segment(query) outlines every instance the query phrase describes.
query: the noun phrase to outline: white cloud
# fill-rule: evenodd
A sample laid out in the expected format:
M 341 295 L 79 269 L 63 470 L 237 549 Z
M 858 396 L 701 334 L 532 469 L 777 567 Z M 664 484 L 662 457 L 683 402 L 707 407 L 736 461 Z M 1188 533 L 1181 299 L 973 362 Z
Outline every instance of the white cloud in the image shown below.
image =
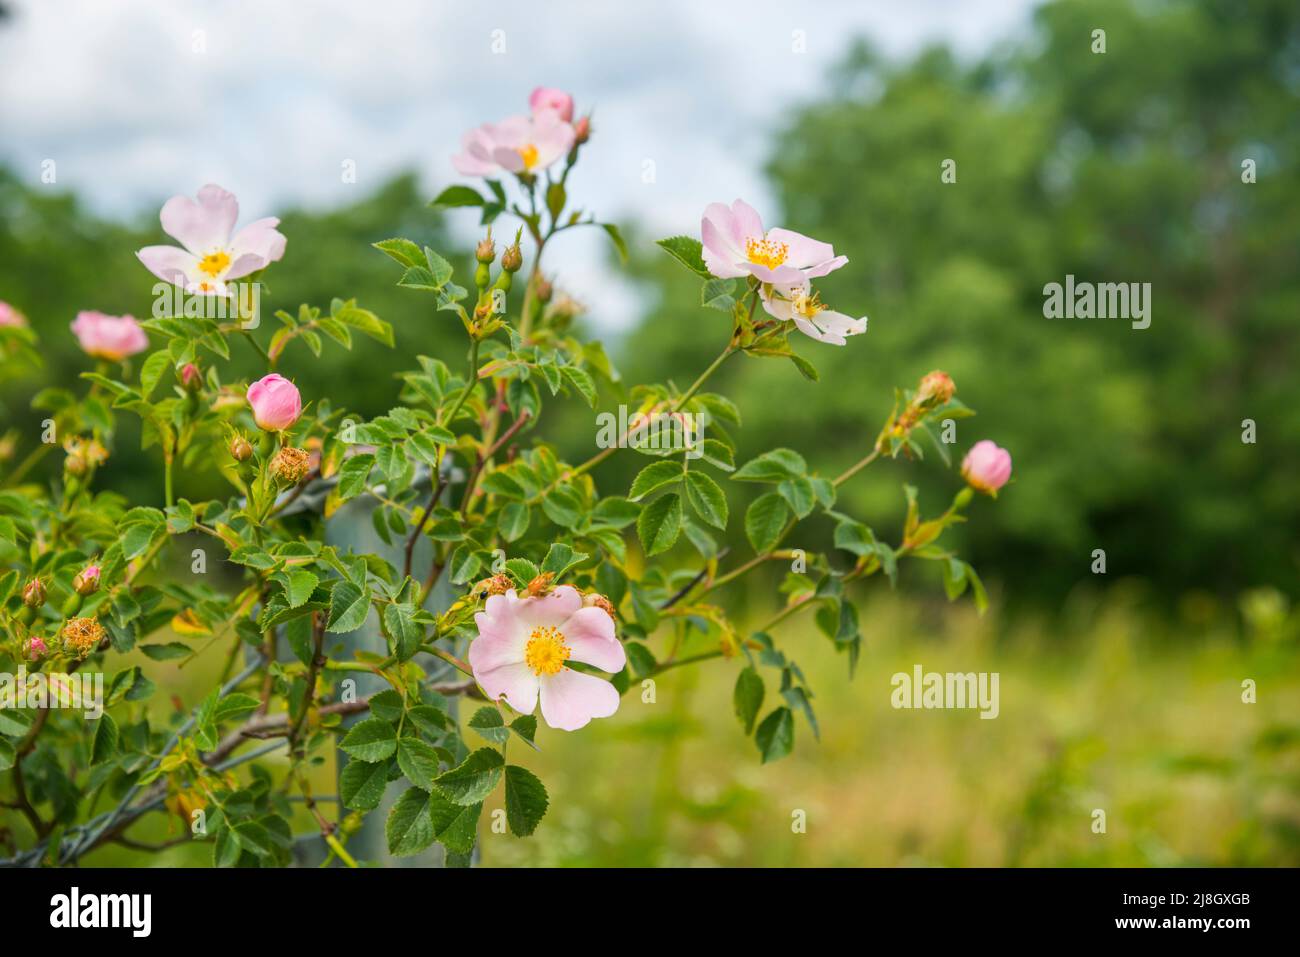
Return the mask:
M 531 86 L 543 84 L 574 90 L 581 108 L 594 107 L 596 136 L 569 193 L 606 218 L 637 218 L 655 233 L 691 232 L 705 203 L 743 195 L 761 208 L 772 205 L 760 169 L 785 109 L 815 94 L 852 37 L 865 34 L 888 54 L 903 55 L 929 40 L 944 39 L 966 52 L 978 52 L 1022 23 L 1032 0 L 915 0 L 907 5 L 837 1 L 807 6 L 774 0 L 653 0 L 643 3 L 431 3 L 408 0 L 315 3 L 103 2 L 96 0 L 20 1 L 0 33 L 0 159 L 36 183 L 43 159 L 57 160 L 60 187 L 76 190 L 98 211 L 126 215 L 213 180 L 237 192 L 248 216 L 266 215 L 287 202 L 323 208 L 346 202 L 402 167 L 419 168 L 430 192 L 456 179 L 449 163 L 463 128 L 521 110 Z M 605 291 L 584 292 L 597 320 L 614 329 L 635 317 L 634 293 L 626 286 L 604 283 L 602 237 L 567 238 L 552 264 L 561 274 Z M 339 176 L 344 159 L 356 161 L 359 184 L 347 187 Z M 807 53 L 791 52 L 795 30 L 804 31 Z M 504 31 L 505 54 L 492 52 L 495 30 Z M 642 182 L 646 161 L 654 162 L 655 183 Z

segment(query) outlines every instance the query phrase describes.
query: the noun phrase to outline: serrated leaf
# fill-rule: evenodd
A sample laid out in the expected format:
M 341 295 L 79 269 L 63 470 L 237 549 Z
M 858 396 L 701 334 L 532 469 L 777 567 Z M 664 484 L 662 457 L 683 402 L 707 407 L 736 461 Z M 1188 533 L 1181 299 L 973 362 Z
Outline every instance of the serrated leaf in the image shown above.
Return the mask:
M 789 516 L 789 507 L 778 492 L 769 492 L 754 500 L 746 511 L 745 520 L 746 536 L 757 553 L 761 554 L 770 550 L 779 542 Z
M 495 789 L 502 776 L 503 760 L 499 752 L 490 748 L 482 748 L 473 752 L 458 766 L 445 772 L 434 779 L 434 786 L 444 797 L 456 804 L 466 806 L 481 802 Z
M 359 722 L 351 728 L 338 747 L 356 760 L 373 763 L 392 757 L 397 747 L 396 732 L 392 724 L 380 718 L 372 717 Z
M 767 763 L 788 755 L 792 751 L 794 730 L 793 714 L 788 707 L 781 706 L 770 713 L 764 719 L 755 733 L 755 741 L 762 757 L 762 763 Z
M 682 466 L 676 461 L 658 461 L 646 466 L 635 478 L 629 492 L 629 501 L 636 502 L 657 489 L 681 480 L 683 476 Z
M 511 765 L 505 769 L 505 804 L 508 823 L 512 832 L 517 836 L 530 836 L 546 813 L 549 803 L 547 792 L 541 781 L 531 772 L 521 766 Z
M 397 759 L 399 767 L 413 785 L 427 791 L 432 789 L 434 777 L 440 772 L 439 756 L 432 746 L 416 738 L 403 737 L 399 740 L 397 748 Z
M 751 734 L 765 695 L 765 686 L 762 678 L 752 666 L 744 668 L 738 675 L 733 694 L 733 702 L 735 713 L 747 735 Z
M 712 278 L 702 256 L 702 243 L 696 238 L 685 236 L 676 236 L 658 240 L 656 244 L 662 248 L 694 273 L 704 278 Z
M 353 759 L 347 763 L 340 775 L 339 780 L 340 797 L 345 807 L 353 810 L 364 811 L 373 810 L 381 803 L 389 778 L 389 764 L 383 761 L 370 763 Z
M 389 854 L 400 857 L 414 855 L 428 848 L 435 841 L 435 830 L 430 808 L 430 795 L 421 789 L 412 787 L 406 790 L 393 805 L 385 822 L 385 834 Z
M 668 493 L 655 500 L 643 510 L 637 521 L 637 529 L 639 538 L 648 557 L 658 554 L 672 547 L 680 534 L 682 523 L 682 508 L 680 496 L 676 493 Z
M 356 630 L 365 622 L 370 607 L 369 594 L 350 581 L 338 581 L 332 589 L 330 615 L 327 630 L 332 633 L 346 633 Z
M 706 474 L 696 471 L 686 473 L 686 493 L 687 501 L 698 516 L 707 523 L 721 530 L 725 530 L 728 518 L 728 505 L 722 489 Z

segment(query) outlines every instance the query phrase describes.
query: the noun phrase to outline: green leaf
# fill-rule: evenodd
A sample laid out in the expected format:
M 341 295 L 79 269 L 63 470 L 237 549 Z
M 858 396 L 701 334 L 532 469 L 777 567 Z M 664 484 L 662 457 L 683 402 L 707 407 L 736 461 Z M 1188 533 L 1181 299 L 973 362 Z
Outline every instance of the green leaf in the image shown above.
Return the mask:
M 140 392 L 143 399 L 148 400 L 151 394 L 156 387 L 162 375 L 171 364 L 171 359 L 169 351 L 159 351 L 150 355 L 141 366 L 140 377 L 141 388 Z
M 402 771 L 413 785 L 426 791 L 431 790 L 434 777 L 439 773 L 439 756 L 432 746 L 416 738 L 404 737 L 399 740 L 397 748 L 397 762 Z
M 482 206 L 488 201 L 470 186 L 458 185 L 449 186 L 430 202 L 430 206 L 450 208 Z
M 351 728 L 338 747 L 356 760 L 373 763 L 392 757 L 397 747 L 396 732 L 392 724 L 380 718 L 372 717 L 359 722 Z
M 712 278 L 702 258 L 702 245 L 700 241 L 692 237 L 682 236 L 676 236 L 656 241 L 658 245 L 693 272 L 705 279 Z
M 525 559 L 516 558 L 505 561 L 506 570 L 521 586 L 525 586 L 539 575 L 539 570 L 535 564 Z
M 334 633 L 346 633 L 356 630 L 364 623 L 369 611 L 370 603 L 369 594 L 350 581 L 338 581 L 332 589 L 330 615 L 327 631 Z
M 384 611 L 384 624 L 395 645 L 393 652 L 401 662 L 410 659 L 418 650 L 425 636 L 423 627 L 414 620 L 416 608 L 411 604 L 389 604 Z
M 239 719 L 255 711 L 260 704 L 260 700 L 252 695 L 240 692 L 232 692 L 217 701 L 210 714 L 209 720 L 215 725 L 228 721 Z
M 681 480 L 683 476 L 683 470 L 679 462 L 672 461 L 657 461 L 642 469 L 633 481 L 629 494 L 629 500 L 634 502 L 639 500 L 657 489 Z
M 806 379 L 810 381 L 819 381 L 820 376 L 817 370 L 810 361 L 795 353 L 791 353 L 789 357 L 800 373 Z
M 680 496 L 676 493 L 669 493 L 657 499 L 643 510 L 637 521 L 638 535 L 647 555 L 652 556 L 667 550 L 675 543 L 681 531 L 682 519 L 682 508 Z
M 742 670 L 739 674 L 734 688 L 733 699 L 735 713 L 747 735 L 751 734 L 765 695 L 765 686 L 762 678 L 751 665 Z
M 509 729 L 505 726 L 502 716 L 496 707 L 485 706 L 478 709 L 468 723 L 468 726 L 490 742 L 499 745 L 505 742 L 509 736 Z
M 595 408 L 597 399 L 597 395 L 594 382 L 589 374 L 581 368 L 567 365 L 560 367 L 560 371 L 570 383 L 586 400 L 590 407 Z
M 340 468 L 338 475 L 337 494 L 340 501 L 345 501 L 364 491 L 371 470 L 375 462 L 375 455 L 371 453 L 362 453 L 346 458 Z
M 802 519 L 810 513 L 816 504 L 816 498 L 811 480 L 801 476 L 783 481 L 778 486 L 778 491 L 791 507 L 798 518 Z
M 364 811 L 374 810 L 381 803 L 389 778 L 389 764 L 383 761 L 371 763 L 353 760 L 348 762 L 341 773 L 339 779 L 340 797 L 345 807 L 353 810 Z
M 769 713 L 759 726 L 755 734 L 755 741 L 762 756 L 762 763 L 767 763 L 788 755 L 792 751 L 794 728 L 793 716 L 790 708 L 782 706 Z
M 546 494 L 541 502 L 543 511 L 555 524 L 568 529 L 575 528 L 585 517 L 587 506 L 581 493 L 572 485 L 559 485 Z
M 554 181 L 547 188 L 545 198 L 547 209 L 553 220 L 557 219 L 563 210 L 567 200 L 565 185 L 559 181 Z
M 706 474 L 696 471 L 686 473 L 686 497 L 693 510 L 704 521 L 718 529 L 725 530 L 728 517 L 728 505 L 722 489 Z
M 734 282 L 730 279 L 723 279 L 711 278 L 704 283 L 701 289 L 701 303 L 704 307 L 716 309 L 730 314 L 735 307 L 734 288 Z
M 523 502 L 510 502 L 503 507 L 498 516 L 498 530 L 507 543 L 515 541 L 525 534 L 529 526 L 531 515 L 529 507 Z
M 783 498 L 776 492 L 769 492 L 754 500 L 746 511 L 745 522 L 746 536 L 757 553 L 763 553 L 772 549 L 779 541 L 789 516 L 789 507 Z
M 100 717 L 95 732 L 92 747 L 91 765 L 100 764 L 112 758 L 116 754 L 119 738 L 119 732 L 116 723 L 112 717 L 106 713 Z
M 436 791 L 429 795 L 430 816 L 437 841 L 445 846 L 449 851 L 461 854 L 468 854 L 472 851 L 477 835 L 477 825 L 482 809 L 482 802 L 467 806 L 462 806 L 447 800 Z
M 800 454 L 790 449 L 780 448 L 764 453 L 746 464 L 732 476 L 732 480 L 775 483 L 805 475 L 807 470 L 806 463 Z
M 400 238 L 393 238 L 371 244 L 373 247 L 380 250 L 402 265 L 408 267 L 421 265 L 425 262 L 420 247 L 415 243 L 409 240 Z
M 385 834 L 389 854 L 400 857 L 414 855 L 428 848 L 435 839 L 434 821 L 430 812 L 430 794 L 418 788 L 408 788 L 397 800 L 390 811 L 385 824 Z
M 144 645 L 140 645 L 138 650 L 154 661 L 165 661 L 188 657 L 191 652 L 190 647 L 180 642 L 169 642 Z
M 554 574 L 556 580 L 560 579 L 569 569 L 583 562 L 589 557 L 586 553 L 576 551 L 570 546 L 564 543 L 554 543 L 550 547 L 541 567 L 541 573 L 549 572 Z
M 617 226 L 607 223 L 600 224 L 610 238 L 616 249 L 623 264 L 627 263 L 629 259 L 629 253 L 625 242 Z
M 481 748 L 470 754 L 462 764 L 434 778 L 434 786 L 443 796 L 454 803 L 464 806 L 480 803 L 493 791 L 501 779 L 503 762 L 501 754 L 492 748 Z
M 294 568 L 276 574 L 273 579 L 283 585 L 286 598 L 290 608 L 296 608 L 302 605 L 311 597 L 319 582 L 318 576 L 309 570 L 302 568 Z
M 520 766 L 510 765 L 505 770 L 505 804 L 508 823 L 512 832 L 518 836 L 529 836 L 534 832 L 547 810 L 549 802 L 545 787 L 533 773 Z

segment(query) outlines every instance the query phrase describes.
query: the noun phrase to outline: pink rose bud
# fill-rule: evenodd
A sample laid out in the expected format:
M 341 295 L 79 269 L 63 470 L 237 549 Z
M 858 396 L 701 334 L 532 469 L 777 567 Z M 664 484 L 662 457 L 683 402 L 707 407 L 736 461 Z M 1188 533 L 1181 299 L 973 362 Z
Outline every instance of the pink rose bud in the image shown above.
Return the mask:
M 46 644 L 39 636 L 33 636 L 27 644 L 27 653 L 29 660 L 34 661 L 47 653 L 48 649 Z
M 196 364 L 192 363 L 188 363 L 182 368 L 180 377 L 182 386 L 187 391 L 192 392 L 198 392 L 202 386 L 202 374 Z
M 8 303 L 0 300 L 0 327 L 26 327 L 28 323 L 24 315 Z
M 148 348 L 148 339 L 144 331 L 131 315 L 113 316 L 94 311 L 81 311 L 70 327 L 76 336 L 83 351 L 91 356 L 112 361 L 120 361 Z
M 25 586 L 22 593 L 23 604 L 29 608 L 40 608 L 46 601 L 47 593 L 43 583 L 37 578 L 32 578 Z
M 293 383 L 274 372 L 251 384 L 247 392 L 247 398 L 253 411 L 255 421 L 260 428 L 267 431 L 283 431 L 291 427 L 298 419 L 302 413 L 301 395 Z
M 1006 484 L 1012 474 L 1012 462 L 1010 454 L 990 440 L 982 440 L 974 445 L 967 454 L 962 465 L 962 476 L 974 489 L 995 497 L 998 490 Z
M 545 110 L 555 111 L 566 123 L 572 121 L 574 106 L 573 99 L 569 94 L 557 89 L 544 87 L 537 87 L 531 94 L 529 100 L 530 108 L 534 116 Z
M 100 569 L 98 565 L 92 564 L 83 569 L 74 579 L 73 586 L 77 594 L 84 597 L 94 593 L 99 588 L 100 580 Z
M 580 145 L 585 143 L 589 140 L 591 132 L 591 123 L 590 116 L 583 116 L 574 124 L 575 140 L 575 144 Z

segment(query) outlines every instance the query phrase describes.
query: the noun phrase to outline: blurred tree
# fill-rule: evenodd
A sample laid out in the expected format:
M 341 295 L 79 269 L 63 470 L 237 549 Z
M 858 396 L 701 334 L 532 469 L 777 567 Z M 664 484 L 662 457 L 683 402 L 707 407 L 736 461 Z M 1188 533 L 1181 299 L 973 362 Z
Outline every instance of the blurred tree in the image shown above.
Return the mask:
M 828 471 L 859 456 L 886 412 L 880 384 L 910 385 L 931 367 L 949 370 L 979 417 L 958 423 L 958 456 L 979 438 L 992 438 L 1014 453 L 1015 483 L 969 544 L 976 566 L 1010 582 L 1009 597 L 1056 600 L 1091 573 L 1092 549 L 1106 549 L 1108 576 L 1145 576 L 1168 597 L 1195 587 L 1227 592 L 1264 581 L 1294 590 L 1300 517 L 1300 402 L 1297 255 L 1300 76 L 1300 9 L 1285 0 L 1207 0 L 1197 3 L 1059 0 L 1038 9 L 1029 38 L 969 65 L 936 48 L 902 64 L 887 63 L 860 44 L 835 71 L 830 96 L 795 111 L 776 138 L 769 167 L 784 208 L 764 217 L 833 243 L 853 264 L 820 282 L 833 307 L 872 319 L 868 334 L 840 349 L 808 341 L 796 346 L 823 371 L 819 385 L 806 384 L 792 367 L 740 362 L 725 371 L 745 399 L 744 449 L 796 444 Z M 666 361 L 693 370 L 712 355 L 718 336 L 702 335 L 692 287 L 669 262 L 641 262 L 642 274 L 672 285 L 625 348 L 625 378 L 635 382 Z M 1043 287 L 1069 274 L 1081 281 L 1152 283 L 1152 323 L 1139 331 L 1123 320 L 1045 319 Z M 871 517 L 881 534 L 896 535 L 900 509 L 891 480 L 902 470 L 922 487 L 922 500 L 940 508 L 957 480 L 932 467 L 896 463 L 846 489 L 852 507 Z M 1243 419 L 1257 423 L 1257 444 L 1242 443 Z M 1106 53 L 1093 53 L 1094 29 L 1106 30 Z M 955 160 L 955 183 L 941 179 L 946 160 Z M 1256 182 L 1243 181 L 1246 160 L 1254 163 Z

